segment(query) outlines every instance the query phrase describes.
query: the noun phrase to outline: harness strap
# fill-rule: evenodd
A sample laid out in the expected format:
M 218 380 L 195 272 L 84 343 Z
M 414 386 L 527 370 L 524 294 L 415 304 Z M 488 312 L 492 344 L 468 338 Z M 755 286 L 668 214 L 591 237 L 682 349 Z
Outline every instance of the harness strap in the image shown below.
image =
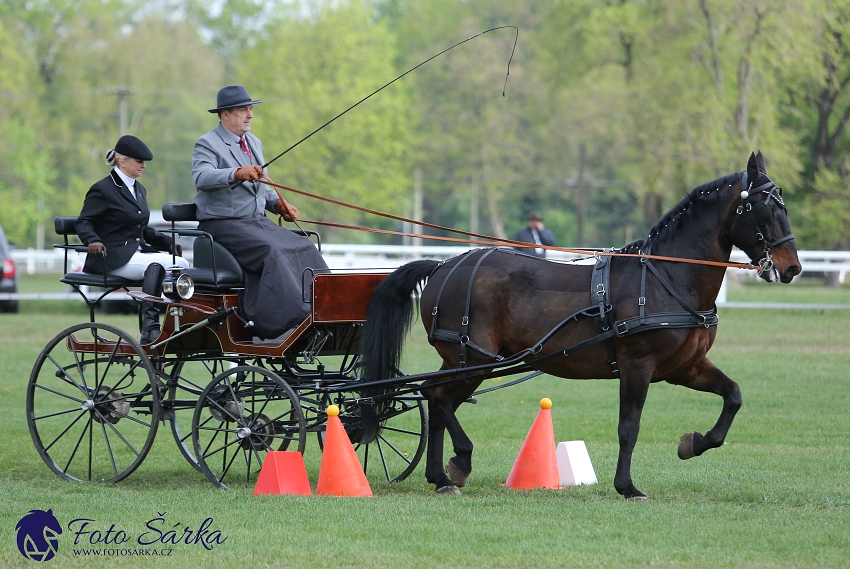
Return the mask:
M 596 295 L 598 310 L 598 315 L 594 319 L 597 331 L 603 333 L 611 329 L 613 324 L 613 307 L 610 301 L 610 275 L 611 259 L 607 257 L 599 257 L 593 269 L 591 279 L 591 298 Z M 610 338 L 606 341 L 607 361 L 615 376 L 619 377 L 619 367 L 613 342 Z M 606 248 L 605 252 L 610 251 Z
M 461 351 L 459 363 L 460 367 L 466 367 L 467 344 L 469 343 L 469 315 L 471 303 L 471 299 L 474 280 L 478 270 L 485 258 L 495 250 L 495 248 L 491 248 L 481 255 L 475 265 L 469 278 L 464 315 L 461 322 Z
M 648 267 L 669 293 L 679 304 L 693 316 L 699 316 L 699 313 L 690 307 L 663 277 L 652 264 L 649 260 L 646 260 L 643 266 Z M 648 319 L 648 317 L 641 316 L 642 319 Z
M 436 329 L 438 309 L 442 294 L 454 271 L 468 258 L 468 254 L 472 252 L 472 249 L 462 254 L 458 262 L 452 267 L 447 276 L 441 284 L 441 285 L 436 298 L 434 307 L 432 311 L 432 320 L 431 329 L 428 335 L 428 340 L 431 345 L 433 345 L 433 338 L 437 328 Z
M 467 338 L 465 341 L 460 333 L 448 330 L 440 329 L 434 331 L 433 336 L 429 338 L 429 341 L 444 341 L 461 344 L 461 346 L 467 346 L 492 359 L 499 361 L 504 360 L 503 356 L 491 352 L 479 346 Z M 466 367 L 464 361 L 463 365 L 459 365 L 459 367 Z M 462 356 L 465 355 L 462 348 Z

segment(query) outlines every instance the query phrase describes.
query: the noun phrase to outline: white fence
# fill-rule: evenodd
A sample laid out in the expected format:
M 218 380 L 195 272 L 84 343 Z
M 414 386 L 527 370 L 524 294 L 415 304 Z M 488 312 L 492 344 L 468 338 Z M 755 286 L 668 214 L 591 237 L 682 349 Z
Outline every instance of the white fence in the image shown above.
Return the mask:
M 322 249 L 323 256 L 331 269 L 393 269 L 415 259 L 446 259 L 466 251 L 468 247 L 448 246 L 412 246 L 333 244 L 323 244 Z M 799 251 L 798 256 L 801 262 L 804 274 L 821 276 L 825 273 L 839 272 L 839 282 L 843 283 L 850 268 L 850 251 Z M 11 251 L 19 270 L 31 274 L 39 272 L 49 272 L 62 273 L 64 266 L 64 251 L 60 249 L 39 250 L 31 249 Z M 0 300 L 15 299 L 24 300 L 78 298 L 76 293 L 20 293 L 14 294 L 0 293 Z M 556 251 L 548 251 L 548 259 L 565 261 L 581 259 L 582 255 Z M 83 265 L 84 255 L 69 251 L 69 270 L 77 270 Z M 727 303 L 725 280 L 718 297 L 718 306 L 736 306 L 740 303 Z M 732 278 L 755 278 L 755 272 L 737 269 L 728 269 L 736 274 Z M 743 251 L 734 250 L 731 257 L 732 262 L 749 262 Z M 804 305 L 808 307 L 831 308 L 844 307 L 844 305 Z M 191 252 L 187 252 L 186 257 L 191 261 Z M 588 262 L 592 262 L 592 256 L 588 255 Z M 795 306 L 781 304 L 787 308 Z
M 445 259 L 462 253 L 470 248 L 454 246 L 405 246 L 383 245 L 331 244 L 323 244 L 322 253 L 327 263 L 332 269 L 395 268 L 415 259 Z M 33 249 L 12 250 L 12 257 L 20 270 L 30 274 L 41 272 L 62 272 L 64 265 L 64 251 L 60 249 L 37 250 Z M 803 273 L 816 273 L 839 272 L 841 281 L 850 269 L 850 251 L 799 251 L 798 256 L 802 264 Z M 85 255 L 69 252 L 69 270 L 75 270 L 82 266 Z M 554 260 L 567 260 L 580 258 L 580 255 L 556 251 L 548 251 L 548 258 Z M 746 255 L 737 249 L 732 252 L 731 262 L 748 262 Z M 191 251 L 184 255 L 191 261 Z

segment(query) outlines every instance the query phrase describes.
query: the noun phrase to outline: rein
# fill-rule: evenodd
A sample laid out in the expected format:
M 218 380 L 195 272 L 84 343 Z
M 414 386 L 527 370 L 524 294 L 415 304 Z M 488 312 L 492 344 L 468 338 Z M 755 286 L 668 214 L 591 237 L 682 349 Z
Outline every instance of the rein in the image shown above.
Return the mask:
M 498 237 L 483 235 L 406 218 L 333 199 L 271 182 L 268 178 L 264 178 L 263 183 L 274 188 L 281 200 L 283 199 L 279 191 L 281 189 L 318 200 L 378 216 L 430 228 L 468 236 L 477 239 L 467 239 L 441 236 L 417 234 L 320 221 L 302 220 L 303 222 L 331 227 L 433 240 L 454 242 L 479 245 L 536 248 L 599 257 L 630 257 L 683 263 L 762 271 L 761 267 L 753 264 L 712 261 L 654 255 L 642 253 L 617 253 L 610 250 L 601 250 L 570 248 L 527 243 Z

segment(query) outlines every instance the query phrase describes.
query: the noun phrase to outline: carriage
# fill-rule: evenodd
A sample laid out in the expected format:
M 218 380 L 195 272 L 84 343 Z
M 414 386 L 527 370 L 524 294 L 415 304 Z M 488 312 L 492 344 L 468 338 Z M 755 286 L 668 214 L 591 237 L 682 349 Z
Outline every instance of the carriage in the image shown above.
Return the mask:
M 90 321 L 71 326 L 54 337 L 38 355 L 27 388 L 27 422 L 35 446 L 45 463 L 59 476 L 75 480 L 116 482 L 127 477 L 142 463 L 152 446 L 160 423 L 167 421 L 181 455 L 214 484 L 223 488 L 255 480 L 266 452 L 274 450 L 304 451 L 311 432 L 322 445 L 329 404 L 339 405 L 341 419 L 366 471 L 395 482 L 404 479 L 416 468 L 427 443 L 428 419 L 421 395 L 412 390 L 381 402 L 381 406 L 363 411 L 358 362 L 358 348 L 366 312 L 373 290 L 388 276 L 386 271 L 337 271 L 329 273 L 304 272 L 302 294 L 312 307 L 311 314 L 286 336 L 270 342 L 256 338 L 239 310 L 243 271 L 233 256 L 207 233 L 179 226 L 195 217 L 194 204 L 167 204 L 162 211 L 175 236 L 194 238 L 194 267 L 169 271 L 163 286 L 166 298 L 156 299 L 130 289 L 142 284 L 108 275 L 68 271 L 68 252 L 84 252 L 87 247 L 73 243 L 76 217 L 56 217 L 55 231 L 64 238 L 65 274 L 60 280 L 82 294 L 90 311 Z M 95 307 L 108 293 L 125 288 L 137 301 L 160 301 L 165 316 L 160 337 L 144 347 L 132 335 L 112 325 L 96 322 Z M 87 287 L 102 287 L 102 294 L 86 296 Z M 321 240 L 315 232 L 302 232 L 306 238 L 314 238 L 321 250 Z
M 131 473 L 147 455 L 160 420 L 168 420 L 181 454 L 216 486 L 252 482 L 269 450 L 304 451 L 308 431 L 316 433 L 321 446 L 330 403 L 341 406 L 341 419 L 367 470 L 376 464 L 388 481 L 400 480 L 412 473 L 428 445 L 425 475 L 439 493 L 458 494 L 471 472 L 472 445 L 454 413 L 460 405 L 493 388 L 476 391 L 486 378 L 525 374 L 502 388 L 544 373 L 571 379 L 619 379 L 620 385 L 619 457 L 613 486 L 628 500 L 647 499 L 632 483 L 631 460 L 650 383 L 661 381 L 720 396 L 724 405 L 713 428 L 684 433 L 676 454 L 685 461 L 722 445 L 742 401 L 739 386 L 705 357 L 717 334 L 717 296 L 727 267 L 754 269 L 764 281 L 789 283 L 801 270 L 780 187 L 769 180 L 761 152 L 751 155 L 745 170 L 696 186 L 651 228 L 648 237 L 620 249 L 594 252 L 592 266 L 565 266 L 499 247 L 475 249 L 444 262 L 417 260 L 391 272 L 305 273 L 301 289 L 313 308 L 309 317 L 276 345 L 255 341 L 239 311 L 240 267 L 229 253 L 201 231 L 174 229 L 175 233 L 195 236 L 193 269 L 174 270 L 163 285 L 169 301 L 133 293 L 138 300 L 165 302 L 169 318 L 158 340 L 144 347 L 118 328 L 94 322 L 94 301 L 89 301 L 90 322 L 73 326 L 52 339 L 37 360 L 28 386 L 27 413 L 31 435 L 42 458 L 59 475 L 74 479 L 118 481 Z M 412 297 L 421 286 L 421 322 L 444 363 L 438 371 L 406 376 L 399 368 L 402 347 L 413 316 Z M 110 277 L 69 272 L 62 280 L 76 288 L 101 285 L 109 291 L 140 284 Z M 194 218 L 193 204 L 164 207 L 163 216 L 173 222 Z M 81 247 L 68 244 L 73 218 L 56 218 L 56 232 L 66 236 L 65 251 Z M 750 265 L 728 262 L 733 245 L 748 254 Z M 449 432 L 455 456 L 443 463 L 444 433 Z

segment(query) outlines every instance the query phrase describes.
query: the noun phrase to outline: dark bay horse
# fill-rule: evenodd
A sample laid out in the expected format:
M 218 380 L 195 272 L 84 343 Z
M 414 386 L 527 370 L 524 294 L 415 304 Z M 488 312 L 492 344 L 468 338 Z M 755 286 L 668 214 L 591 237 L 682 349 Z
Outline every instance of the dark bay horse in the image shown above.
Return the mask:
M 429 402 L 430 424 L 425 478 L 441 493 L 458 494 L 470 474 L 473 445 L 454 414 L 459 405 L 468 399 L 484 379 L 464 371 L 519 354 L 529 367 L 555 376 L 575 379 L 620 378 L 619 453 L 613 486 L 627 499 L 642 500 L 647 497 L 632 484 L 631 459 L 638 435 L 642 410 L 650 383 L 661 381 L 719 395 L 724 404 L 717 422 L 707 433 L 692 432 L 682 436 L 677 454 L 684 460 L 721 445 L 742 402 L 739 386 L 705 357 L 716 336 L 714 305 L 726 268 L 722 266 L 611 256 L 607 288 L 610 338 L 567 355 L 558 353 L 600 335 L 606 324 L 585 309 L 599 303 L 599 281 L 591 291 L 592 267 L 547 261 L 505 249 L 479 249 L 445 261 L 415 261 L 397 269 L 378 288 L 370 305 L 361 346 L 365 382 L 396 377 L 403 342 L 412 320 L 412 292 L 427 279 L 420 301 L 422 321 L 431 342 L 443 359 L 442 370 L 455 370 L 449 376 L 424 382 L 422 392 Z M 762 267 L 761 278 L 788 283 L 801 269 L 780 189 L 768 178 L 761 153 L 751 155 L 746 172 L 729 175 L 694 188 L 652 228 L 647 238 L 617 251 L 727 263 L 734 244 Z M 639 316 L 673 321 L 672 313 L 689 320 L 684 327 L 665 327 L 666 322 L 638 330 Z M 449 430 L 455 454 L 443 468 L 444 431 Z M 565 325 L 558 327 L 569 315 L 577 315 Z M 633 327 L 638 333 L 619 334 Z

